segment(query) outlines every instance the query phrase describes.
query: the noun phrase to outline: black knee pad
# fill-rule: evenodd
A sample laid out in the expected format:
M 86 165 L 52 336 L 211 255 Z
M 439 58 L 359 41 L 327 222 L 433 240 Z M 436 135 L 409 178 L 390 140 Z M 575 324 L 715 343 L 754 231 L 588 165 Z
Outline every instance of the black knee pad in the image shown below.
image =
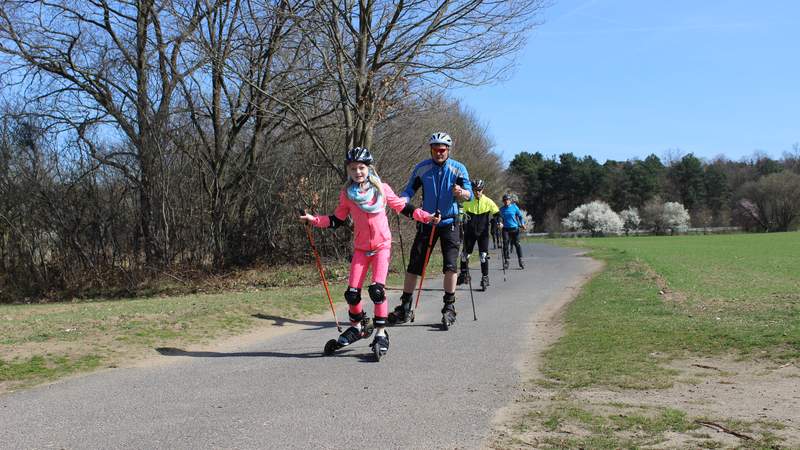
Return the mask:
M 344 295 L 346 302 L 350 305 L 357 305 L 361 300 L 361 288 L 350 287 L 345 291 Z
M 385 292 L 384 285 L 380 283 L 374 283 L 368 287 L 369 295 L 374 304 L 379 304 L 385 302 Z

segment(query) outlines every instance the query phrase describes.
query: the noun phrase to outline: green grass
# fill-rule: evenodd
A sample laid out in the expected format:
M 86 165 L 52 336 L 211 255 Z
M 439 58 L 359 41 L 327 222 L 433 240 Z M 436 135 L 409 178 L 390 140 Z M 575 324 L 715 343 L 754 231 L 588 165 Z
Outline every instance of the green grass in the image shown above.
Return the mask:
M 796 233 L 612 238 L 547 241 L 592 249 L 591 256 L 605 260 L 608 267 L 588 284 L 566 313 L 566 335 L 546 353 L 544 371 L 549 378 L 570 387 L 602 385 L 644 389 L 666 387 L 672 383 L 675 374 L 661 365 L 664 359 L 694 354 L 709 355 L 732 353 L 741 358 L 769 358 L 778 361 L 794 360 L 800 356 L 800 234 Z

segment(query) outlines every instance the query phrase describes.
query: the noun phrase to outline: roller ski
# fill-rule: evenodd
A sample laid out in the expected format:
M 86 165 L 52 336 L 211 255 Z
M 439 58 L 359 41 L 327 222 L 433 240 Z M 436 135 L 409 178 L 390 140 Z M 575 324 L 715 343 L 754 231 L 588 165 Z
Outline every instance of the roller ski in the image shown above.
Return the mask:
M 522 270 L 526 269 L 525 268 L 523 261 L 520 257 L 518 260 L 519 269 Z
M 441 321 L 443 330 L 446 331 L 455 323 L 456 319 L 456 312 L 454 307 L 454 303 L 446 303 L 442 310 L 442 319 Z
M 481 290 L 485 292 L 490 284 L 488 275 L 483 275 L 480 282 Z
M 389 340 L 388 333 L 384 332 L 384 334 L 375 336 L 372 343 L 370 345 L 373 351 L 376 361 L 380 361 L 382 357 L 386 355 L 388 351 L 389 347 Z
M 347 346 L 348 346 L 357 341 L 371 336 L 374 330 L 374 326 L 370 318 L 365 318 L 361 320 L 361 330 L 354 326 L 350 326 L 340 335 L 338 339 L 331 339 L 325 344 L 324 351 L 324 355 L 332 355 L 336 351 Z
M 403 294 L 401 297 L 401 304 L 397 306 L 394 310 L 388 314 L 388 321 L 390 325 L 396 325 L 414 321 L 414 312 L 412 308 L 412 299 L 410 295 Z

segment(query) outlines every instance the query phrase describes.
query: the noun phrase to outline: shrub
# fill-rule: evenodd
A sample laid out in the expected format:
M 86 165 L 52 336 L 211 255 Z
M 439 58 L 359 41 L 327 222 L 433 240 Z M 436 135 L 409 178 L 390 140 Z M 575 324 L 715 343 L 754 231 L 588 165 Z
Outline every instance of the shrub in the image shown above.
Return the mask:
M 623 223 L 619 216 L 610 207 L 607 203 L 600 201 L 594 201 L 590 203 L 581 205 L 573 210 L 567 217 L 562 220 L 562 225 L 568 229 L 588 231 L 594 236 L 609 234 L 619 234 L 623 227 Z

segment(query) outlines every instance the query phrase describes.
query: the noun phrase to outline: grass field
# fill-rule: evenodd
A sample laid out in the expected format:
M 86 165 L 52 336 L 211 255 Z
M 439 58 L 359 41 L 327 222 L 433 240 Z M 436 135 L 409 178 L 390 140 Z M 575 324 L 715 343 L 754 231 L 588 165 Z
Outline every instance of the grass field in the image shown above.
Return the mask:
M 566 312 L 564 335 L 542 356 L 541 379 L 530 380 L 526 395 L 520 401 L 520 412 L 496 447 L 577 448 L 783 448 L 786 428 L 795 426 L 790 418 L 782 423 L 756 419 L 745 422 L 721 415 L 712 418 L 691 415 L 679 409 L 648 403 L 652 391 L 684 384 L 691 394 L 692 383 L 709 383 L 709 378 L 687 378 L 671 367 L 669 362 L 694 357 L 743 361 L 779 368 L 800 361 L 800 233 L 771 234 L 641 237 L 546 240 L 542 242 L 589 249 L 589 256 L 606 261 L 606 267 L 585 286 Z M 700 424 L 712 419 L 732 429 L 751 434 L 753 439 L 726 441 Z M 626 391 L 643 393 L 626 397 L 643 399 L 635 402 L 602 400 Z M 718 372 L 723 379 L 735 374 Z
M 739 358 L 768 358 L 780 361 L 800 358 L 800 234 L 795 233 L 611 238 L 556 241 L 560 244 L 590 248 L 592 256 L 607 261 L 607 269 L 587 285 L 566 314 L 566 335 L 546 354 L 546 375 L 574 387 L 601 384 L 630 388 L 664 387 L 671 383 L 671 374 L 660 366 L 660 359 L 695 354 L 730 354 Z M 652 358 L 652 353 L 658 353 L 663 358 Z

